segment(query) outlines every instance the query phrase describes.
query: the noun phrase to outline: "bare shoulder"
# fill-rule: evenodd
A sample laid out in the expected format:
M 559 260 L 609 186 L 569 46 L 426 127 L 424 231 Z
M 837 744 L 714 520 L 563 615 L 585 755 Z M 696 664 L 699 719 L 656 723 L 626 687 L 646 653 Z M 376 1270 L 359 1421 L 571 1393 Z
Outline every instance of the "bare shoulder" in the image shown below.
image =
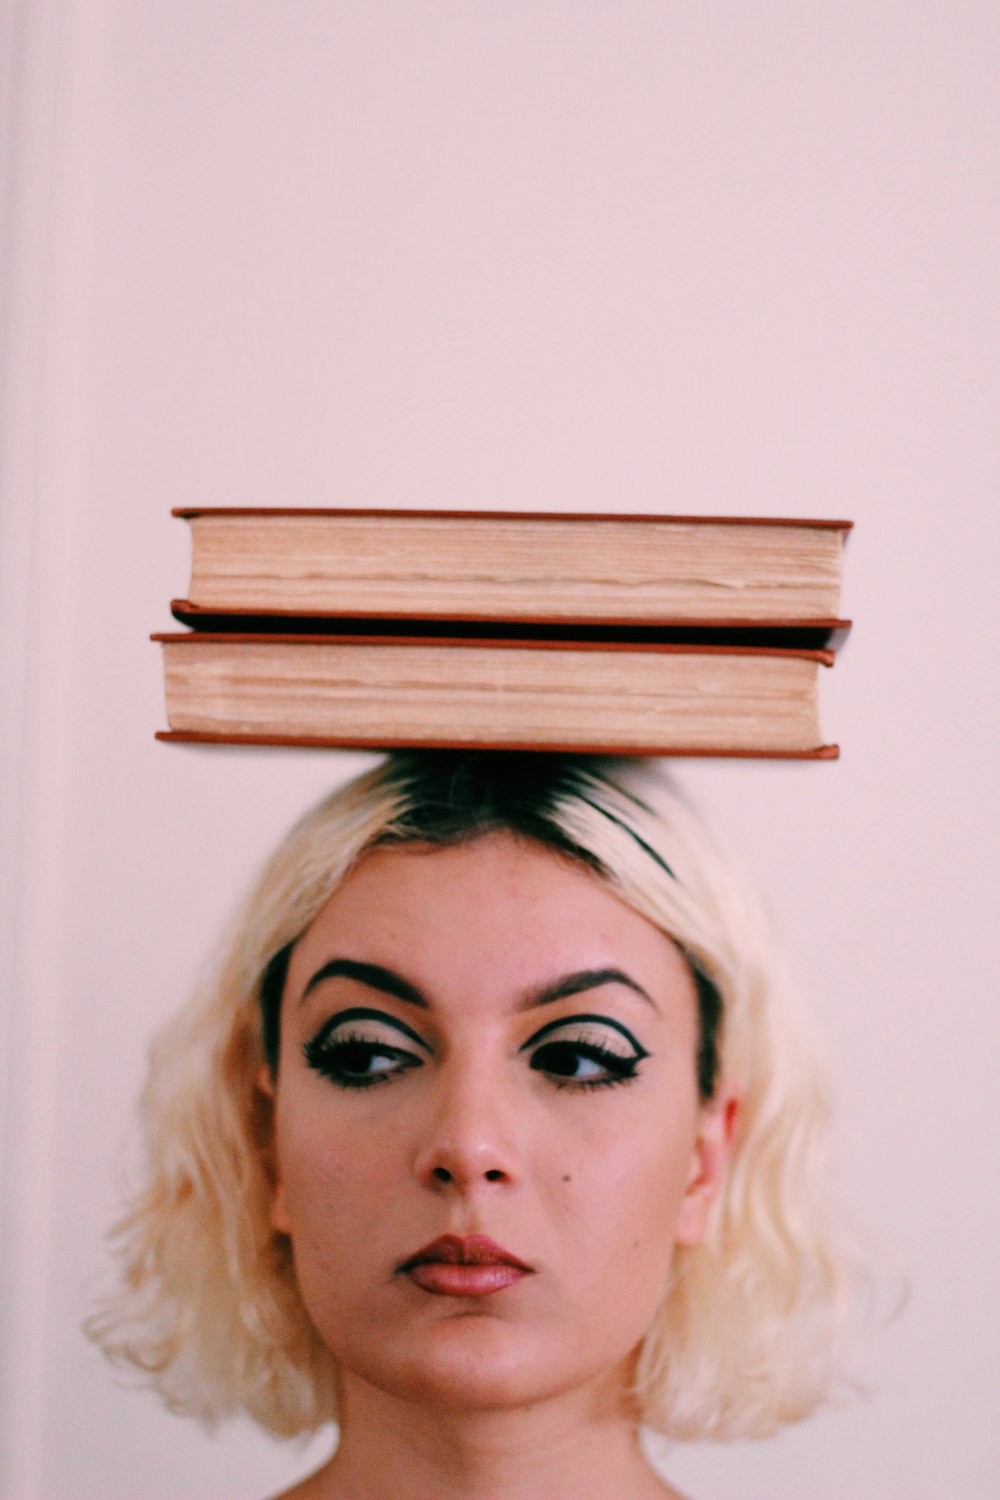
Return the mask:
M 649 1486 L 641 1491 L 642 1500 L 691 1500 L 691 1498 L 671 1485 L 658 1471 L 649 1468 Z
M 267 1498 L 269 1500 L 337 1500 L 338 1490 L 330 1488 L 330 1482 L 325 1466 L 308 1476 L 290 1488 Z
M 659 1487 L 654 1491 L 650 1491 L 650 1500 L 653 1500 L 654 1494 L 660 1500 L 690 1500 L 690 1498 L 670 1485 L 664 1480 L 660 1480 Z

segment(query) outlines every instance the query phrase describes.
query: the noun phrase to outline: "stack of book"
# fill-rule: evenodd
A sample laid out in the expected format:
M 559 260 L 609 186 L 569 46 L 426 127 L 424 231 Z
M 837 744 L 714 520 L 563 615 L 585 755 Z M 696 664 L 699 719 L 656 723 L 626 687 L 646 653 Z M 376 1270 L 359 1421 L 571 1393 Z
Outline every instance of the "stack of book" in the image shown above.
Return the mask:
M 823 742 L 818 715 L 818 681 L 850 627 L 839 615 L 843 547 L 851 522 L 640 515 L 587 515 L 336 509 L 175 509 L 192 529 L 192 573 L 187 599 L 173 601 L 172 612 L 189 630 L 153 636 L 163 645 L 169 730 L 158 736 L 171 741 L 353 747 L 415 746 L 571 750 L 608 753 L 836 758 L 837 746 Z

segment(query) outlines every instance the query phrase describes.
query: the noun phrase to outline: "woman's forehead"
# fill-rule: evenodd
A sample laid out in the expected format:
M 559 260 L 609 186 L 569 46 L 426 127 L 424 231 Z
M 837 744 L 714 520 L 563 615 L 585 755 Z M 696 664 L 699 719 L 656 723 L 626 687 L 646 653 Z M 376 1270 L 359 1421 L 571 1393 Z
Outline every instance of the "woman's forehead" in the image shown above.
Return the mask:
M 306 930 L 303 940 L 318 931 L 339 929 L 360 919 L 368 929 L 390 922 L 429 920 L 443 929 L 460 929 L 467 918 L 503 923 L 524 914 L 560 913 L 567 924 L 576 921 L 581 912 L 603 912 L 627 922 L 644 921 L 592 872 L 577 861 L 520 834 L 500 830 L 445 846 L 419 842 L 374 847 L 361 857 Z
M 514 990 L 556 982 L 562 974 L 616 968 L 634 980 L 637 991 L 679 989 L 687 1001 L 695 992 L 688 964 L 674 943 L 584 866 L 521 835 L 493 832 L 457 845 L 406 844 L 376 848 L 363 857 L 318 914 L 296 946 L 289 973 L 288 992 L 302 993 L 319 968 L 339 959 L 382 964 L 421 988 L 448 992 L 454 984 L 509 997 Z

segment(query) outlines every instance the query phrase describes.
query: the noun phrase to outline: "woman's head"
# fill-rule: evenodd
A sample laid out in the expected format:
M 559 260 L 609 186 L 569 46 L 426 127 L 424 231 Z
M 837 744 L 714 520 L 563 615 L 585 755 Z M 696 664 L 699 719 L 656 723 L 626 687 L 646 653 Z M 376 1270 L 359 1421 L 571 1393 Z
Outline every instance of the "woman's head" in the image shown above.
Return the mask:
M 668 1283 L 674 1245 L 699 1241 L 723 1166 L 731 1114 L 727 1101 L 703 1103 L 697 1084 L 698 996 L 688 964 L 674 944 L 574 860 L 510 832 L 493 832 L 449 848 L 420 843 L 378 848 L 362 858 L 294 946 L 282 999 L 282 1046 L 275 1080 L 266 1071 L 262 1086 L 275 1100 L 273 1224 L 292 1244 L 298 1286 L 311 1320 L 334 1357 L 348 1410 L 353 1379 L 408 1400 L 469 1409 L 528 1406 L 572 1390 L 626 1409 L 632 1361 Z
M 673 1435 L 752 1434 L 807 1413 L 826 1392 L 844 1275 L 819 1176 L 825 1107 L 815 1065 L 754 904 L 682 801 L 652 765 L 574 757 L 418 754 L 396 756 L 323 802 L 296 826 L 271 861 L 238 921 L 215 983 L 157 1044 L 147 1099 L 153 1176 L 122 1229 L 129 1290 L 94 1324 L 107 1349 L 151 1370 L 170 1403 L 211 1419 L 241 1405 L 276 1432 L 305 1431 L 334 1416 L 338 1367 L 441 1398 L 460 1369 L 484 1398 L 535 1399 L 557 1383 L 619 1369 L 634 1388 L 641 1417 Z M 444 1234 L 491 1237 L 522 1262 L 501 1294 L 458 1299 L 426 1287 L 412 1257 Z M 739 1098 L 741 1115 L 729 1172 L 723 1172 Z

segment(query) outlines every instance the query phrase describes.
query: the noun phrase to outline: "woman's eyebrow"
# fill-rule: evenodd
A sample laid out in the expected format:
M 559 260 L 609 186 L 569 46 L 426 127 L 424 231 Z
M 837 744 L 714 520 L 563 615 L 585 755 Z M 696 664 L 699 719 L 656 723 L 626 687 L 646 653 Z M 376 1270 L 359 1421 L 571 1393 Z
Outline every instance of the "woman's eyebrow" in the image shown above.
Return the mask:
M 417 987 L 397 973 L 378 964 L 337 957 L 325 963 L 315 972 L 306 985 L 301 998 L 303 1002 L 315 988 L 326 980 L 342 977 L 351 979 L 422 1009 L 429 1009 L 428 999 Z M 610 983 L 623 985 L 637 994 L 656 1010 L 656 1004 L 641 985 L 621 969 L 609 967 L 576 971 L 528 992 L 519 1008 L 526 1010 L 538 1008 Z
M 301 998 L 303 1002 L 318 985 L 327 980 L 340 977 L 352 979 L 395 998 L 423 1009 L 428 1009 L 428 1002 L 420 990 L 401 976 L 381 965 L 344 958 L 338 958 L 329 961 L 314 973 L 306 985 Z
M 607 968 L 581 970 L 570 974 L 556 981 L 529 992 L 523 1005 L 523 1010 L 533 1009 L 611 983 L 623 985 L 634 992 L 656 1009 L 656 1003 L 642 986 L 621 969 Z

